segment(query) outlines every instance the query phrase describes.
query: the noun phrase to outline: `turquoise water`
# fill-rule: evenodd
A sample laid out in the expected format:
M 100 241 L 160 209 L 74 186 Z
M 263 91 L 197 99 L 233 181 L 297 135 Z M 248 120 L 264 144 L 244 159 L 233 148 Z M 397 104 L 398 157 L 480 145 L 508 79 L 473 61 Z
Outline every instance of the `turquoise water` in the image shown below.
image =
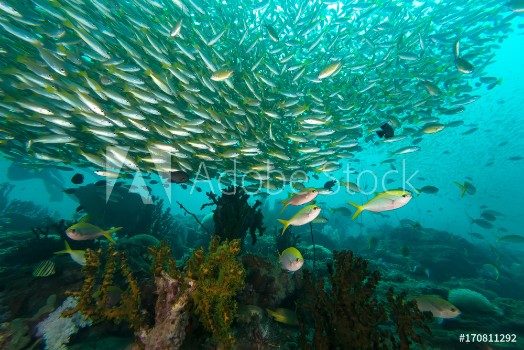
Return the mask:
M 409 298 L 429 294 L 452 301 L 451 292 L 466 289 L 483 294 L 489 303 L 466 304 L 460 317 L 429 322 L 434 337 L 426 337 L 427 348 L 458 348 L 460 333 L 516 333 L 517 344 L 492 344 L 494 348 L 519 349 L 524 321 L 522 272 L 524 191 L 521 186 L 524 169 L 524 132 L 521 125 L 524 99 L 522 53 L 524 26 L 520 2 L 370 2 L 253 2 L 133 1 L 1 1 L 0 6 L 0 182 L 5 190 L 0 209 L 0 228 L 3 238 L 0 269 L 1 329 L 0 345 L 7 349 L 25 349 L 42 337 L 34 327 L 67 298 L 65 291 L 81 290 L 82 267 L 54 251 L 62 250 L 64 239 L 76 250 L 108 248 L 108 241 L 99 235 L 78 240 L 65 232 L 83 217 L 104 230 L 122 226 L 113 236 L 118 251 L 126 251 L 142 292 L 143 314 L 154 315 L 154 291 L 145 242 L 133 247 L 132 238 L 142 234 L 168 242 L 180 269 L 193 250 L 207 245 L 214 232 L 212 214 L 222 213 L 223 204 L 204 206 L 232 181 L 224 176 L 235 172 L 238 185 L 247 187 L 251 207 L 259 199 L 265 233 L 253 246 L 244 228 L 238 237 L 245 240 L 238 258 L 248 273 L 247 283 L 258 297 L 246 297 L 247 286 L 233 295 L 239 306 L 256 305 L 273 336 L 250 344 L 250 322 L 234 321 L 233 330 L 239 348 L 301 348 L 296 326 L 276 322 L 264 309 L 295 308 L 295 302 L 308 293 L 301 289 L 302 271 L 315 269 L 319 276 L 328 276 L 332 251 L 347 249 L 368 260 L 384 277 L 377 290 L 381 298 L 389 287 L 407 291 Z M 111 347 L 124 349 L 136 339 L 127 326 L 112 327 L 107 321 L 84 328 L 68 344 L 79 349 L 116 341 Z M 406 205 L 363 212 L 354 219 L 355 208 L 348 201 L 362 205 L 388 190 L 409 190 L 413 197 Z M 247 262 L 249 254 L 268 261 L 284 292 L 257 291 L 252 275 L 264 274 Z M 304 267 L 293 274 L 280 269 L 278 254 L 290 246 L 289 235 L 301 237 L 295 245 L 304 256 Z M 319 206 L 322 223 L 309 225 L 309 221 L 292 226 L 281 243 L 282 225 L 276 218 L 290 220 L 305 204 Z M 185 348 L 216 348 L 217 340 L 196 320 L 186 335 Z M 291 199 L 303 187 L 322 190 L 330 179 L 336 181 L 332 192 L 325 190 L 312 201 L 283 209 L 282 200 Z M 403 140 L 387 143 L 375 133 L 387 122 Z M 33 276 L 42 260 L 52 260 L 56 270 L 50 276 Z M 329 256 L 306 254 L 313 235 Z M 473 95 L 476 100 L 456 114 L 445 113 Z M 339 181 L 358 183 L 362 193 L 347 193 Z M 462 196 L 458 185 L 468 181 L 475 189 Z M 460 58 L 474 67 L 472 72 L 459 72 Z M 46 311 L 37 312 L 53 294 L 57 299 Z M 415 193 L 425 186 L 437 187 L 437 193 Z M 168 180 L 181 170 L 188 178 L 180 181 Z M 437 132 L 421 132 L 428 124 L 443 128 Z M 402 148 L 417 146 L 409 154 L 391 154 Z M 36 347 L 55 349 L 46 337 Z M 255 218 L 237 212 L 243 224 Z M 75 173 L 84 175 L 81 184 L 71 181 Z M 106 171 L 120 176 L 116 181 L 99 172 Z M 299 172 L 308 179 L 288 181 Z M 206 233 L 194 219 L 205 221 Z M 261 295 L 277 295 L 268 302 Z M 236 222 L 232 213 L 224 222 Z M 311 328 L 315 322 L 299 319 Z

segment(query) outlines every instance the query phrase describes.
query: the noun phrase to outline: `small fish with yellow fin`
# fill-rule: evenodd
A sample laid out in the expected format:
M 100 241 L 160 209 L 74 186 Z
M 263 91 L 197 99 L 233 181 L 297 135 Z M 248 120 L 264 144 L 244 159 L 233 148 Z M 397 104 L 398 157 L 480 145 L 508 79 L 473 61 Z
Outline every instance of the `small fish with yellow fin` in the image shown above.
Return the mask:
M 93 240 L 99 237 L 103 236 L 107 238 L 111 243 L 116 244 L 115 240 L 112 238 L 111 233 L 116 232 L 124 227 L 119 227 L 104 231 L 100 228 L 94 225 L 87 222 L 89 215 L 83 217 L 79 222 L 67 228 L 66 233 L 68 237 L 74 240 Z
M 293 247 L 289 247 L 282 252 L 279 256 L 279 261 L 281 268 L 287 271 L 292 272 L 298 271 L 302 267 L 304 263 L 304 259 L 301 253 L 297 249 Z
M 65 241 L 65 250 L 54 252 L 54 254 L 69 254 L 73 261 L 83 266 L 86 264 L 85 251 L 86 250 L 72 250 L 67 241 Z

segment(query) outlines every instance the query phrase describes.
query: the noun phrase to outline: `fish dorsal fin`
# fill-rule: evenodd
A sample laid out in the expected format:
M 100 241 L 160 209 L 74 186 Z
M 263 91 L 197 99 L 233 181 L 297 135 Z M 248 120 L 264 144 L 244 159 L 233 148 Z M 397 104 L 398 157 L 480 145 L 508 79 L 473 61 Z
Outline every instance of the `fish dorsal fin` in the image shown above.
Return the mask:
M 70 246 L 69 245 L 67 241 L 63 241 L 65 242 L 65 250 L 69 252 L 70 251 L 72 251 Z
M 79 223 L 87 223 L 90 218 L 90 215 L 87 215 L 83 217 L 79 220 Z

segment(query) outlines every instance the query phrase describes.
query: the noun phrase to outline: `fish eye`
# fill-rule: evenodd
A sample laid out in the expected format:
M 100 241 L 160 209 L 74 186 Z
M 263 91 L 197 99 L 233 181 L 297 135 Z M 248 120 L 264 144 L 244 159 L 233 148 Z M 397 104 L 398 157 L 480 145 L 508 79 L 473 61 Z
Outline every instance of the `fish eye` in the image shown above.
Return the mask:
M 455 312 L 457 310 L 454 308 L 449 309 L 453 312 Z
M 402 197 L 404 197 L 404 198 L 408 196 L 405 194 L 403 194 Z
M 65 69 L 61 68 L 60 67 L 60 72 L 65 72 Z

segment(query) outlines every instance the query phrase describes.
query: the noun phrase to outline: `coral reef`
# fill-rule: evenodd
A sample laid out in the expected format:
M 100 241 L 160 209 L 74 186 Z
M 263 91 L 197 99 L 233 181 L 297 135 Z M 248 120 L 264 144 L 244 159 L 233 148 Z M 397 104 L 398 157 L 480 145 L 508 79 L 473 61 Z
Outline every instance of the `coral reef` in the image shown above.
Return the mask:
M 211 332 L 214 340 L 224 348 L 231 348 L 235 341 L 231 328 L 237 311 L 236 295 L 244 286 L 244 280 L 245 272 L 241 264 L 236 258 L 240 251 L 240 240 L 225 241 L 220 242 L 219 236 L 214 236 L 211 241 L 207 255 L 203 248 L 194 251 L 187 263 L 186 277 L 196 282 L 196 288 L 192 295 L 194 306 L 193 310 L 199 317 L 205 329 Z
M 195 289 L 196 285 L 193 281 L 189 281 L 186 285 L 168 275 L 167 271 L 160 270 L 158 274 L 155 278 L 158 296 L 155 309 L 155 322 L 153 327 L 144 327 L 136 332 L 137 339 L 132 349 L 164 350 L 167 349 L 179 349 L 182 345 L 186 335 L 186 330 L 190 320 L 190 298 Z
M 37 336 L 44 338 L 46 350 L 63 350 L 67 349 L 67 345 L 72 334 L 77 333 L 79 329 L 92 325 L 92 321 L 77 311 L 71 311 L 77 309 L 78 305 L 78 297 L 74 297 L 70 296 L 54 311 L 43 321 L 37 325 Z M 67 312 L 67 316 L 63 315 Z
M 3 320 L 0 326 L 0 348 L 13 350 L 26 349 L 28 345 L 32 342 L 32 325 L 41 320 L 44 315 L 46 316 L 55 310 L 55 305 L 57 297 L 54 293 L 47 298 L 47 299 L 44 305 L 39 308 L 38 311 L 28 318 L 16 318 L 4 323 Z M 41 340 L 39 337 L 29 348 L 34 348 Z
M 117 323 L 124 321 L 128 323 L 130 327 L 136 330 L 140 328 L 144 323 L 144 319 L 141 310 L 141 306 L 140 291 L 137 282 L 130 270 L 123 252 L 118 252 L 110 245 L 105 255 L 100 248 L 98 251 L 86 250 L 86 264 L 81 271 L 86 275 L 81 291 L 69 293 L 75 296 L 79 297 L 77 305 L 70 310 L 64 312 L 64 316 L 69 316 L 79 311 L 87 318 L 91 319 L 96 323 L 108 320 Z M 118 271 L 122 280 L 121 284 L 127 286 L 122 292 L 118 292 L 118 298 L 117 302 L 112 302 L 111 287 L 116 287 L 119 283 L 114 279 Z M 99 270 L 103 270 L 102 277 L 99 276 Z
M 213 217 L 215 225 L 215 230 L 214 234 L 223 239 L 231 240 L 238 239 L 243 243 L 248 231 L 252 239 L 252 245 L 256 243 L 257 238 L 256 231 L 261 236 L 264 234 L 265 228 L 263 224 L 263 215 L 260 207 L 262 202 L 257 200 L 253 206 L 248 204 L 249 195 L 239 186 L 231 186 L 221 192 L 223 193 L 219 198 L 215 193 L 211 192 L 205 193 L 212 202 L 202 205 L 201 210 L 208 206 L 216 206 Z
M 419 328 L 423 330 L 426 334 L 431 334 L 429 327 L 424 323 L 432 318 L 427 314 L 421 313 L 418 309 L 416 302 L 412 300 L 408 301 L 406 300 L 407 292 L 403 292 L 399 295 L 395 295 L 393 288 L 390 288 L 387 293 L 387 297 L 390 314 L 390 318 L 394 321 L 398 338 L 393 341 L 393 337 L 391 339 L 395 346 L 402 350 L 407 350 L 413 342 L 410 339 L 419 344 L 423 344 L 423 340 L 420 334 L 416 333 L 414 329 Z
M 220 242 L 219 237 L 214 236 L 206 253 L 203 248 L 195 250 L 187 262 L 183 273 L 178 270 L 175 261 L 171 256 L 172 251 L 166 242 L 161 242 L 157 247 L 148 247 L 152 257 L 151 272 L 155 280 L 157 298 L 155 302 L 154 320 L 148 318 L 148 305 L 144 296 L 128 265 L 124 253 L 116 251 L 112 245 L 108 247 L 107 252 L 86 250 L 86 264 L 82 271 L 86 275 L 81 291 L 69 293 L 78 298 L 78 305 L 63 313 L 64 318 L 79 311 L 96 324 L 105 321 L 110 321 L 117 324 L 124 322 L 135 331 L 136 339 L 135 348 L 160 349 L 177 349 L 182 345 L 192 314 L 198 316 L 204 328 L 211 333 L 214 340 L 223 348 L 231 348 L 235 341 L 231 328 L 236 315 L 237 305 L 235 299 L 237 292 L 243 288 L 245 271 L 236 257 L 240 251 L 240 244 L 238 240 Z M 111 299 L 116 287 L 119 291 L 117 301 Z M 146 241 L 151 242 L 151 236 L 141 236 Z M 147 277 L 141 281 L 147 289 Z
M 422 326 L 427 315 L 423 314 L 411 303 L 404 304 L 404 294 L 394 297 L 392 291 L 388 292 L 389 309 L 384 303 L 380 303 L 374 292 L 381 277 L 378 271 L 370 272 L 367 267 L 369 262 L 361 258 L 354 257 L 352 252 L 348 251 L 333 252 L 334 266 L 328 265 L 329 274 L 328 279 L 330 288 L 326 289 L 324 279 L 319 279 L 318 283 L 314 283 L 311 273 L 304 271 L 306 297 L 302 298 L 298 305 L 297 314 L 300 322 L 300 344 L 303 349 L 314 349 L 343 348 L 349 344 L 355 349 L 389 349 L 394 348 L 407 349 L 412 341 L 421 343 L 423 338 L 415 334 L 413 330 L 413 326 Z M 392 332 L 385 330 L 382 326 L 391 320 L 395 320 L 398 337 L 394 336 Z M 308 327 L 308 322 L 312 322 L 313 327 Z M 429 332 L 428 328 L 422 327 L 424 331 Z
M 300 286 L 300 282 L 301 270 L 294 274 L 283 271 L 276 263 L 276 257 L 271 261 L 257 255 L 246 254 L 242 256 L 242 263 L 246 270 L 245 287 L 239 297 L 239 301 L 243 304 L 250 305 L 256 305 L 263 308 L 274 309 L 281 306 L 284 301 L 293 297 L 297 290 L 297 285 Z
M 157 246 L 161 243 L 156 237 L 145 234 L 140 234 L 130 237 L 123 237 L 118 240 L 115 248 L 120 251 L 125 251 L 129 265 L 136 277 L 142 277 L 150 276 L 151 262 L 151 255 L 149 249 Z
M 182 277 L 177 269 L 175 260 L 171 256 L 171 250 L 165 241 L 163 241 L 155 247 L 151 247 L 148 249 L 153 258 L 151 266 L 151 271 L 154 277 L 159 277 L 165 271 L 169 276 L 180 280 Z

